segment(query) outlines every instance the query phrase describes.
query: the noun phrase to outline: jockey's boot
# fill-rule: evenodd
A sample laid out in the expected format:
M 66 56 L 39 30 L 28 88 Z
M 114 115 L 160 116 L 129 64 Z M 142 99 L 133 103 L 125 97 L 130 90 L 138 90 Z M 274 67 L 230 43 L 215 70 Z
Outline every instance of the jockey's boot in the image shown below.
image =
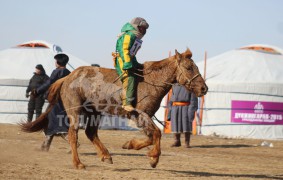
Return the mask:
M 181 143 L 180 138 L 181 134 L 179 133 L 174 133 L 173 135 L 174 139 L 174 143 L 170 146 L 173 147 L 177 147 L 181 146 Z
M 52 135 L 47 135 L 46 134 L 45 139 L 41 147 L 41 150 L 44 151 L 48 152 L 52 141 L 54 136 Z
M 126 106 L 122 106 L 124 110 L 128 111 L 129 112 L 135 111 L 134 110 L 135 108 L 131 105 L 124 105 Z
M 191 133 L 190 132 L 186 132 L 184 133 L 185 137 L 185 147 L 187 148 L 191 148 L 190 143 L 190 137 Z

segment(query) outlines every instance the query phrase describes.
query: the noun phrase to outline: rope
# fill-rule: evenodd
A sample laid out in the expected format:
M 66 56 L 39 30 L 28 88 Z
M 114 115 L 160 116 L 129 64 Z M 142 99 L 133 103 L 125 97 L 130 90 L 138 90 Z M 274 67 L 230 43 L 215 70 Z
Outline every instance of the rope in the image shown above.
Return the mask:
M 112 83 L 114 83 L 119 79 L 126 73 L 124 71 L 120 76 L 115 79 Z
M 163 121 L 161 121 L 154 115 L 153 114 L 154 120 L 155 120 L 159 123 L 165 128 L 165 125 L 161 122 Z

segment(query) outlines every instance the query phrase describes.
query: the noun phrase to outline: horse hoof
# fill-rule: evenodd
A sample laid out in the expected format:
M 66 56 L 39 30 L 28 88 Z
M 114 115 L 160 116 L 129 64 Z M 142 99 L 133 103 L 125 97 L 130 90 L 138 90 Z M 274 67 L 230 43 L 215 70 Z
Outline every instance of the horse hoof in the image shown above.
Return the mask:
M 127 142 L 121 147 L 124 149 L 131 149 L 129 140 L 128 142 Z
M 112 157 L 106 158 L 103 157 L 101 160 L 103 162 L 105 162 L 109 164 L 113 164 Z
M 85 169 L 85 165 L 81 163 L 77 165 L 76 168 L 77 169 Z
M 150 165 L 152 168 L 156 168 L 157 165 L 159 161 L 159 157 L 150 157 Z

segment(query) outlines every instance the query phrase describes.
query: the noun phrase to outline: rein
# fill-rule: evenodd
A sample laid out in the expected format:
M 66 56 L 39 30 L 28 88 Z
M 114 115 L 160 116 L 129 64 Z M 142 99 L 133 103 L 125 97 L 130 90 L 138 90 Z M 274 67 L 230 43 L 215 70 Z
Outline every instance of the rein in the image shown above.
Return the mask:
M 187 83 L 186 83 L 183 85 L 189 84 L 189 88 L 191 89 L 191 84 L 195 78 L 196 78 L 201 75 L 200 74 L 199 72 L 198 74 L 194 75 L 191 79 L 187 78 Z M 180 69 L 181 73 L 182 74 L 180 75 L 185 74 L 180 66 L 178 62 L 178 60 L 176 60 L 177 68 Z M 161 81 L 161 83 L 173 86 L 175 84 L 171 83 L 165 81 Z M 144 81 L 144 82 L 153 86 L 157 86 L 162 87 L 162 85 L 158 85 L 148 82 Z M 141 75 L 137 73 L 133 72 L 132 72 L 134 75 L 144 78 L 144 75 Z M 136 69 L 139 71 L 143 71 L 145 70 Z M 117 78 L 117 79 L 121 77 L 122 75 Z M 148 74 L 150 74 L 149 72 Z

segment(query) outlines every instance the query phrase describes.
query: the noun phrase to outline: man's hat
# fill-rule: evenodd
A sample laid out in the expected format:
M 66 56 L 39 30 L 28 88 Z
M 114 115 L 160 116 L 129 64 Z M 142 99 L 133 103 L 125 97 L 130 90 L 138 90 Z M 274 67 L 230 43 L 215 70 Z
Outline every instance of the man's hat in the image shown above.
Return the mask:
M 148 29 L 149 25 L 144 18 L 139 17 L 135 17 L 137 18 L 132 19 L 130 23 L 131 24 L 139 26 L 137 27 L 141 26 L 147 29 Z
M 56 55 L 55 54 L 54 58 L 57 62 L 58 65 L 62 66 L 66 66 L 67 62 L 68 64 L 69 58 L 66 54 L 61 53 Z

